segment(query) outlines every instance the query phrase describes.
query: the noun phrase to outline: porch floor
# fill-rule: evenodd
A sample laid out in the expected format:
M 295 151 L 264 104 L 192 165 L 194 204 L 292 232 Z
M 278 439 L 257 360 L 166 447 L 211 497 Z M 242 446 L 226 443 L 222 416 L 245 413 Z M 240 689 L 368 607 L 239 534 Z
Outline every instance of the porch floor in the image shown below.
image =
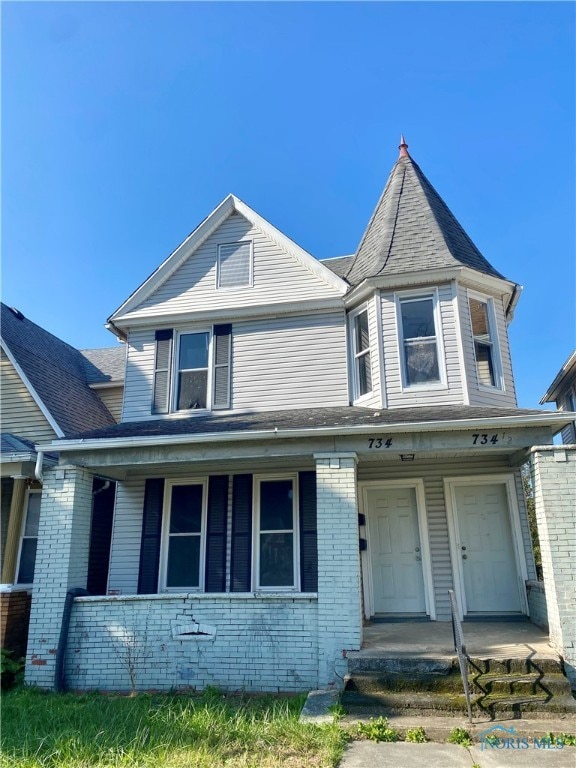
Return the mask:
M 426 657 L 455 657 L 451 622 L 407 622 L 397 623 L 376 623 L 364 625 L 362 651 L 348 652 L 347 657 L 379 656 Z M 532 657 L 551 658 L 560 658 L 549 642 L 549 636 L 545 631 L 528 621 L 516 622 L 474 622 L 463 622 L 462 629 L 468 656 L 480 658 L 505 659 Z

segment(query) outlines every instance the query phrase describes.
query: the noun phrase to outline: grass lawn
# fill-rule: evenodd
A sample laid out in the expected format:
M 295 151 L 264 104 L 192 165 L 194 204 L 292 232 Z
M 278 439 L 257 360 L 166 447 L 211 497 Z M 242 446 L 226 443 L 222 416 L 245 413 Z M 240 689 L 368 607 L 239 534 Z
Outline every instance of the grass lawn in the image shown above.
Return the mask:
M 73 768 L 153 766 L 157 768 L 214 768 L 218 767 L 269 768 L 283 766 L 290 768 L 326 768 L 337 765 L 347 738 L 337 725 L 318 726 L 299 723 L 298 718 L 305 697 L 253 696 L 225 695 L 213 690 L 195 695 L 139 695 L 134 698 L 99 694 L 52 694 L 21 688 L 4 694 L 2 698 L 1 765 L 6 768 L 59 767 Z

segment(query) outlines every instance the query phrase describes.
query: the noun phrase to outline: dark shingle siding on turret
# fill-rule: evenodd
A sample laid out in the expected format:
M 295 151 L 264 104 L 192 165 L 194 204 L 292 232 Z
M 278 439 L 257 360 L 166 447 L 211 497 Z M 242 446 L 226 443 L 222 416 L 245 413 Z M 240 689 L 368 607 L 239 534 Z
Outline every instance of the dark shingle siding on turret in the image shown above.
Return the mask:
M 362 239 L 353 262 L 345 277 L 353 286 L 370 277 L 461 265 L 498 278 L 503 278 L 481 254 L 416 163 L 409 157 L 403 157 L 397 161 Z

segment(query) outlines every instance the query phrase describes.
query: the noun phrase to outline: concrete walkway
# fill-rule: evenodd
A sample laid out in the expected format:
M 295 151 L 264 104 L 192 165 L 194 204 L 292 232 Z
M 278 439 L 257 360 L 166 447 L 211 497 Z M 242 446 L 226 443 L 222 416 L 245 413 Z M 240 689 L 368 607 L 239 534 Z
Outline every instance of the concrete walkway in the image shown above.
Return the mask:
M 543 749 L 537 748 L 530 742 L 529 747 L 524 749 L 493 749 L 489 747 L 483 749 L 476 745 L 469 748 L 443 743 L 414 744 L 401 742 L 393 743 L 376 743 L 368 741 L 356 741 L 349 744 L 339 768 L 549 768 L 576 768 L 576 747 Z

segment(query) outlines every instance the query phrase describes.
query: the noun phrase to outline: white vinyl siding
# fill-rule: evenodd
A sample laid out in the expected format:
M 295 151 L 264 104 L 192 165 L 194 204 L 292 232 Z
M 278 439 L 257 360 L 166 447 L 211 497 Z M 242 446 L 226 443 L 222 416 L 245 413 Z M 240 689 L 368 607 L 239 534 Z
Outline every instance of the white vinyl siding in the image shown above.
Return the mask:
M 122 411 L 124 386 L 118 386 L 118 387 L 94 388 L 94 390 L 100 399 L 106 407 L 116 422 L 120 422 Z
M 505 318 L 504 306 L 500 297 L 493 297 L 494 326 L 493 330 L 497 335 L 497 340 L 500 353 L 501 374 L 503 385 L 503 389 L 479 387 L 477 383 L 476 364 L 474 349 L 474 342 L 468 305 L 468 292 L 465 286 L 458 285 L 458 301 L 462 334 L 462 344 L 469 391 L 469 401 L 471 405 L 516 406 L 516 398 L 510 353 L 507 326 Z
M 404 388 L 402 380 L 402 356 L 400 347 L 401 339 L 398 326 L 397 307 L 396 299 L 394 293 L 383 293 L 381 299 L 382 317 L 383 359 L 385 373 L 386 403 L 388 408 L 425 405 L 461 404 L 463 400 L 463 388 L 460 367 L 460 361 L 456 319 L 454 313 L 452 290 L 449 283 L 437 287 L 439 325 L 436 329 L 440 359 L 438 364 L 445 366 L 445 382 L 443 386 L 436 383 L 428 388 Z M 430 290 L 422 289 L 419 295 L 430 295 Z
M 345 315 L 344 311 L 290 316 L 276 319 L 235 323 L 232 329 L 232 409 L 257 409 L 298 408 L 347 405 L 349 401 L 347 376 Z M 154 370 L 154 330 L 131 331 L 127 344 L 128 349 L 123 413 L 122 421 L 150 419 Z
M 150 418 L 152 405 L 156 341 L 154 328 L 145 330 L 131 331 L 127 341 L 127 353 L 125 386 L 122 417 L 122 421 L 142 420 Z
M 390 479 L 399 480 L 403 478 L 422 478 L 424 485 L 433 583 L 437 615 L 437 619 L 447 621 L 450 617 L 448 590 L 453 588 L 453 580 L 448 533 L 448 526 L 443 481 L 444 477 L 477 475 L 480 484 L 484 475 L 501 473 L 510 474 L 511 470 L 506 458 L 494 457 L 453 458 L 445 460 L 419 460 L 415 463 L 397 464 L 364 463 L 360 462 L 358 466 L 358 482 L 374 480 L 382 481 Z M 529 580 L 535 578 L 535 569 L 531 546 L 527 515 L 522 489 L 520 471 L 516 470 L 515 477 L 524 549 L 526 556 Z
M 232 361 L 232 408 L 237 409 L 280 409 L 336 406 L 348 404 L 348 389 L 346 359 L 346 333 L 344 312 L 287 317 L 269 320 L 233 324 Z
M 284 303 L 291 300 L 317 300 L 340 296 L 341 292 L 329 285 L 302 265 L 259 229 L 254 227 L 240 214 L 235 213 L 223 222 L 209 238 L 147 299 L 130 315 L 135 317 L 160 316 L 171 313 L 249 307 L 255 307 L 270 303 Z M 218 245 L 251 240 L 253 251 L 253 286 L 249 291 L 245 287 L 217 289 Z
M 109 569 L 108 592 L 117 592 L 123 594 L 136 594 L 138 590 L 138 583 L 142 529 L 145 482 L 144 478 L 138 477 L 117 483 Z
M 56 435 L 51 426 L 10 361 L 2 351 L 1 360 L 2 397 L 0 399 L 0 415 L 3 432 L 11 433 L 35 442 L 42 442 L 54 439 Z

